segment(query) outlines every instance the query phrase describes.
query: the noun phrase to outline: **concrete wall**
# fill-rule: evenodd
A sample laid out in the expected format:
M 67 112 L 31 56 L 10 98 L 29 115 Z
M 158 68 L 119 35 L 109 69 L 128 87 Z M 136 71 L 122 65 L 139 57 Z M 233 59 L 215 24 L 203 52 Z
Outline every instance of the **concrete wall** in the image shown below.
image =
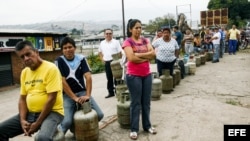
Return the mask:
M 11 55 L 12 70 L 13 78 L 13 83 L 15 84 L 19 84 L 20 82 L 20 75 L 22 70 L 25 66 L 20 58 L 17 56 L 15 52 L 12 52 Z M 62 55 L 62 51 L 58 50 L 59 51 L 43 52 L 39 52 L 40 55 L 42 59 L 47 60 L 53 62 L 58 56 Z

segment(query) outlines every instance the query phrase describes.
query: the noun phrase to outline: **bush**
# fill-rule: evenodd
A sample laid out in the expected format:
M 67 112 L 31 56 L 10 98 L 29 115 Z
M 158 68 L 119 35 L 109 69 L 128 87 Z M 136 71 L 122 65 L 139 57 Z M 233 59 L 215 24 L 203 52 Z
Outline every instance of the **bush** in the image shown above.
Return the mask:
M 103 64 L 101 59 L 100 59 L 98 55 L 97 55 L 92 54 L 88 56 L 87 59 L 89 65 L 91 69 L 93 74 L 99 73 L 104 71 L 104 64 Z

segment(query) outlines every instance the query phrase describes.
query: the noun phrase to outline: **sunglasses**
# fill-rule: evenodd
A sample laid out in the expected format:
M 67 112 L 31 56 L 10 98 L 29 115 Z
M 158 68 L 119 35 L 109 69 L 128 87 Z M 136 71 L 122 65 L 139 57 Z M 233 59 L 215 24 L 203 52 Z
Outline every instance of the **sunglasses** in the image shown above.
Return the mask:
M 106 35 L 112 35 L 112 33 L 106 33 Z

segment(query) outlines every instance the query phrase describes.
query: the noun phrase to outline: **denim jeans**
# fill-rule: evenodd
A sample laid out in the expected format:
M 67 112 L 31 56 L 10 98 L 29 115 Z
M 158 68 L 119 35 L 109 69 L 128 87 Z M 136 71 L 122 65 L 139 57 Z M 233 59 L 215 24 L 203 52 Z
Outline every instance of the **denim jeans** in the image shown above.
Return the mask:
M 40 141 L 52 141 L 53 137 L 54 134 L 57 129 L 58 124 L 62 121 L 63 117 L 61 114 L 55 112 L 51 112 L 45 119 L 42 123 L 40 127 L 40 130 L 37 135 L 37 140 Z M 10 137 L 11 138 L 24 133 L 22 127 L 21 128 L 20 118 L 19 114 L 18 114 L 14 116 L 1 123 L 0 124 L 0 141 L 8 141 Z M 36 121 L 39 115 L 40 114 L 34 113 L 29 113 L 27 116 L 27 121 L 31 122 L 31 123 Z
M 220 57 L 222 58 L 225 52 L 225 40 L 221 40 L 220 49 Z
M 213 44 L 211 43 L 207 44 L 204 44 L 205 50 L 209 52 L 210 50 L 211 52 L 213 48 Z
M 131 103 L 130 106 L 130 128 L 131 132 L 138 132 L 139 130 L 139 126 L 140 112 L 141 110 L 142 116 L 142 126 L 144 130 L 148 130 L 151 126 L 150 117 L 150 112 L 151 96 L 152 82 L 152 78 L 151 74 L 147 76 L 144 77 L 127 74 L 126 77 L 126 81 L 130 94 Z
M 213 61 L 215 61 L 219 60 L 219 54 L 220 44 L 214 44 L 214 50 L 213 57 Z
M 74 122 L 73 121 L 74 113 L 76 112 L 77 108 L 77 103 L 66 94 L 63 94 L 64 106 L 64 111 L 65 115 L 63 120 L 59 126 L 59 130 L 60 128 L 64 133 L 64 134 L 66 133 L 68 129 L 70 129 Z M 94 109 L 97 113 L 98 118 L 99 122 L 103 117 L 104 115 L 103 113 L 95 101 L 93 97 L 90 97 L 90 101 L 92 109 Z M 82 92 L 75 93 L 78 97 L 83 96 L 86 94 L 85 91 L 80 91 Z
M 229 40 L 229 52 L 230 54 L 233 53 L 235 54 L 236 53 L 237 41 L 238 40 Z

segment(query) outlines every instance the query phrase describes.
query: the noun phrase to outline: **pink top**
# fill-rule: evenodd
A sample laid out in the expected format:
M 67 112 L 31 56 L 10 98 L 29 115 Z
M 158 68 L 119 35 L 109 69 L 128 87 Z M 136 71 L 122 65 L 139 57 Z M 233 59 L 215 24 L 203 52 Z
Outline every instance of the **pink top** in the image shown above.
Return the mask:
M 126 74 L 129 74 L 137 76 L 146 76 L 150 74 L 150 65 L 149 61 L 144 62 L 140 63 L 134 63 L 130 61 L 128 61 L 127 64 L 127 70 Z M 133 51 L 136 53 L 143 53 L 148 51 L 147 45 L 149 42 L 145 38 L 141 38 L 141 43 L 135 43 L 131 38 L 127 38 L 123 43 L 122 48 L 124 49 L 126 47 L 132 47 Z

